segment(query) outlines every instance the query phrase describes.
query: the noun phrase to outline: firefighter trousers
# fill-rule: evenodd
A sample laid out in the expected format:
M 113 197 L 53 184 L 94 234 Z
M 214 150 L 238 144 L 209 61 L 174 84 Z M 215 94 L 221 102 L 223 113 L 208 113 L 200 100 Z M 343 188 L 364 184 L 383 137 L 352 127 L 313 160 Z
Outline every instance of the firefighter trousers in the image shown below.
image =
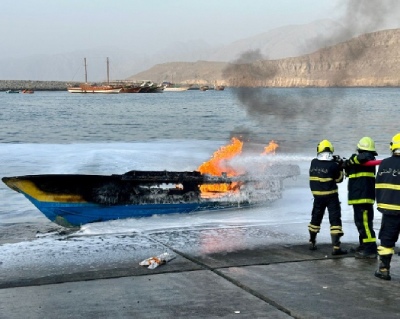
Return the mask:
M 357 204 L 353 205 L 354 217 L 354 221 L 358 231 L 359 235 L 359 239 L 360 245 L 366 254 L 377 254 L 376 236 L 373 227 L 374 212 L 372 204 Z
M 322 222 L 326 208 L 328 210 L 329 216 L 329 221 L 331 226 L 339 226 L 341 232 L 342 221 L 341 220 L 341 208 L 339 199 L 338 194 L 327 196 L 315 196 L 313 206 L 311 220 L 310 225 L 319 228 Z
M 380 245 L 386 248 L 393 248 L 395 247 L 395 243 L 398 241 L 400 229 L 400 215 L 394 215 L 382 214 L 382 218 L 381 227 L 379 233 Z

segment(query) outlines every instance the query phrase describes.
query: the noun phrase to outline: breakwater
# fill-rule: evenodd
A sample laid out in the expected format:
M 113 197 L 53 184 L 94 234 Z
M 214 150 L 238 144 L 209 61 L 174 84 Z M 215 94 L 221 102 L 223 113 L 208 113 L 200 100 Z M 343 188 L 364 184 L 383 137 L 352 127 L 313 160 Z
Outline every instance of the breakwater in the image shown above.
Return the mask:
M 12 90 L 16 90 L 31 89 L 37 91 L 66 91 L 68 86 L 75 86 L 75 85 L 79 86 L 80 83 L 76 82 L 51 81 L 41 81 L 19 80 L 0 80 L 0 91 Z

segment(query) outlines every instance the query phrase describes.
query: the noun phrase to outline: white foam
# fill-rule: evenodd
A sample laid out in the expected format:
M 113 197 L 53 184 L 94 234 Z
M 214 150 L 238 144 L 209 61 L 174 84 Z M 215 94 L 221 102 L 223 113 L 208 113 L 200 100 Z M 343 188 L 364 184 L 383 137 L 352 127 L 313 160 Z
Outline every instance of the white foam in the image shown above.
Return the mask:
M 51 145 L 37 144 L 0 144 L 1 176 L 54 173 L 106 174 L 121 173 L 131 170 L 195 170 L 203 162 L 208 160 L 214 151 L 224 143 L 216 141 L 186 141 L 156 141 L 149 143 L 109 143 Z M 267 206 L 248 209 L 213 212 L 203 212 L 188 214 L 159 215 L 146 218 L 118 220 L 85 225 L 73 235 L 85 240 L 98 235 L 115 235 L 109 239 L 109 243 L 120 244 L 120 238 L 115 237 L 116 234 L 140 233 L 159 230 L 190 229 L 213 227 L 226 228 L 255 225 L 278 226 L 281 233 L 290 236 L 296 235 L 301 241 L 308 241 L 307 226 L 310 220 L 312 205 L 312 197 L 308 184 L 308 170 L 311 157 L 300 154 L 289 155 L 279 154 L 261 159 L 257 156 L 235 160 L 242 165 L 248 166 L 257 161 L 292 164 L 297 164 L 300 168 L 300 175 L 294 179 L 284 180 L 285 187 L 282 198 Z M 43 216 L 31 203 L 20 194 L 15 193 L 3 184 L 0 187 L 0 199 L 3 204 L 0 209 L 1 223 L 24 221 L 38 222 L 38 216 Z M 16 244 L 6 244 L 1 247 L 1 254 L 11 259 L 17 250 L 19 255 L 25 251 L 38 250 L 45 254 L 49 242 L 55 251 L 61 244 L 53 234 L 38 238 L 35 242 L 24 242 Z M 358 235 L 354 225 L 352 207 L 346 204 L 347 190 L 347 181 L 339 185 L 339 193 L 342 203 L 343 226 L 346 241 L 358 242 Z M 329 220 L 326 212 L 319 237 L 320 240 L 329 242 Z M 69 249 L 74 249 L 73 246 L 83 244 L 79 242 L 69 242 Z M 375 224 L 379 224 L 380 214 L 377 213 Z

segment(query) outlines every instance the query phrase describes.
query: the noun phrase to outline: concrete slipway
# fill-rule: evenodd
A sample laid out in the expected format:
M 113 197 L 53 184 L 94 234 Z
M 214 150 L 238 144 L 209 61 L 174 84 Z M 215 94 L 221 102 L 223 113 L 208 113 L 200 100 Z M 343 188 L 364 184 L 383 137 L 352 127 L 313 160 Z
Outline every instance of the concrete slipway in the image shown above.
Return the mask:
M 400 258 L 395 254 L 392 264 L 392 281 L 383 281 L 372 276 L 377 265 L 377 260 L 356 260 L 352 254 L 336 257 L 330 256 L 329 232 L 326 226 L 321 233 L 317 252 L 308 250 L 305 226 L 275 224 L 262 226 L 214 227 L 195 229 L 175 229 L 138 233 L 84 236 L 51 234 L 28 243 L 13 243 L 0 245 L 0 318 L 197 318 L 400 318 Z M 152 270 L 139 265 L 139 261 L 166 252 L 177 256 L 173 260 Z M 345 248 L 355 245 L 355 241 L 342 243 Z

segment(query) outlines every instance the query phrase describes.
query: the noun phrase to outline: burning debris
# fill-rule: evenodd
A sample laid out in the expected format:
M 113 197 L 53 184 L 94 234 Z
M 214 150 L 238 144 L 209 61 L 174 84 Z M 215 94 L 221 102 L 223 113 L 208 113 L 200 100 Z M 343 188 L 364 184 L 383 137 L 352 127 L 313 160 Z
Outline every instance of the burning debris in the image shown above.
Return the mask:
M 271 140 L 269 144 L 269 145 L 264 148 L 264 153 L 263 151 L 262 155 L 273 153 L 271 154 L 275 154 L 275 152 L 279 146 L 274 140 Z
M 209 201 L 240 202 L 258 202 L 278 199 L 282 195 L 282 179 L 300 174 L 298 167 L 293 165 L 281 165 L 265 163 L 251 168 L 251 172 L 247 171 L 245 167 L 232 163 L 233 159 L 241 156 L 244 142 L 234 137 L 228 145 L 222 147 L 214 153 L 210 160 L 200 165 L 196 171 L 190 172 L 152 171 L 130 171 L 122 175 L 117 179 L 94 188 L 88 199 L 97 203 L 108 205 L 125 204 L 165 204 Z M 271 141 L 258 156 L 264 156 L 268 154 L 274 154 L 279 146 L 275 141 Z
M 237 182 L 228 183 L 210 184 L 200 185 L 200 191 L 204 197 L 215 197 L 215 193 L 238 192 L 242 191 L 245 187 L 245 183 L 251 184 L 251 182 L 245 178 L 241 182 L 240 177 L 249 176 L 249 174 L 244 167 L 238 167 L 240 166 L 233 167 L 230 161 L 234 158 L 239 156 L 242 154 L 244 142 L 234 136 L 231 140 L 231 144 L 222 147 L 217 151 L 215 152 L 210 160 L 202 164 L 198 169 L 199 172 L 203 174 L 210 174 L 214 176 L 218 176 L 239 177 Z M 263 155 L 275 152 L 279 145 L 273 140 L 264 149 Z M 262 190 L 260 183 L 263 180 L 259 177 L 264 175 L 265 171 L 265 167 L 259 167 L 258 178 L 254 175 L 252 179 L 254 183 L 256 181 L 259 186 Z M 266 190 L 270 188 L 265 185 Z
M 209 174 L 215 176 L 222 176 L 223 174 L 229 177 L 236 176 L 244 173 L 243 172 L 239 172 L 232 168 L 229 164 L 229 160 L 237 156 L 242 153 L 243 142 L 236 138 L 232 138 L 232 144 L 222 147 L 217 151 L 213 155 L 211 159 L 207 162 L 203 163 L 198 169 L 199 172 L 203 174 Z M 240 185 L 238 184 L 241 182 L 234 182 L 229 184 L 227 183 L 201 185 L 200 188 L 201 192 L 204 194 L 208 192 L 223 192 L 234 191 L 238 189 Z

